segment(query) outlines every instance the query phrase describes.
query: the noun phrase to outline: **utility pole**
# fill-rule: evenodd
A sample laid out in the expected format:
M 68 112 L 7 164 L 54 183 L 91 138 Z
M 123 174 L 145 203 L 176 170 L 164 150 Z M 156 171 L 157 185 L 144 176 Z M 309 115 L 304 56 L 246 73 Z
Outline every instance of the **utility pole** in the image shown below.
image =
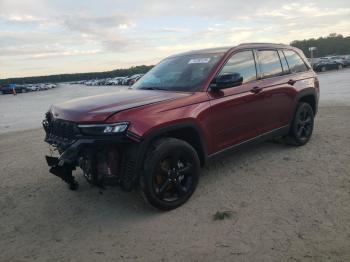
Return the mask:
M 311 61 L 313 58 L 313 51 L 314 51 L 318 48 L 314 47 L 309 47 L 310 55 Z

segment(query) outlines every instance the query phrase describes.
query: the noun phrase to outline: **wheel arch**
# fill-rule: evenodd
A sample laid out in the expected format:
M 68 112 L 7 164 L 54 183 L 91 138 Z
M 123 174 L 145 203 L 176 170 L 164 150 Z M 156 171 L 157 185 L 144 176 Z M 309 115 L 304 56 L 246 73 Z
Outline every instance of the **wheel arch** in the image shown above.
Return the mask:
M 204 136 L 198 125 L 192 122 L 186 122 L 184 123 L 173 124 L 169 126 L 163 127 L 147 134 L 144 138 L 142 138 L 141 144 L 140 157 L 143 158 L 147 151 L 150 145 L 156 140 L 165 137 L 171 137 L 183 140 L 190 144 L 196 151 L 200 160 L 202 166 L 204 165 L 207 159 L 207 149 L 205 141 Z
M 294 112 L 296 112 L 298 103 L 303 102 L 310 104 L 310 105 L 312 108 L 315 115 L 316 115 L 318 108 L 318 104 L 317 93 L 315 89 L 316 88 L 306 88 L 308 89 L 301 90 L 298 94 L 296 101 Z

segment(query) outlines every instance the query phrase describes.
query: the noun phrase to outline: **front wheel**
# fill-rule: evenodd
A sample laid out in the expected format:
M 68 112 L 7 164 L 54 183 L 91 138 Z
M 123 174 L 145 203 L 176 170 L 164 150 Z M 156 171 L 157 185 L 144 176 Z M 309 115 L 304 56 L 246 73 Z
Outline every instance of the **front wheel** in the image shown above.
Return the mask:
M 153 143 L 147 154 L 144 165 L 144 172 L 141 178 L 141 187 L 143 194 L 146 199 L 152 206 L 161 210 L 172 210 L 182 205 L 191 197 L 197 186 L 199 178 L 200 162 L 197 153 L 193 147 L 185 141 L 173 138 L 163 138 Z
M 314 124 L 314 113 L 312 108 L 310 104 L 302 102 L 298 104 L 296 111 L 290 130 L 289 134 L 286 138 L 286 142 L 297 146 L 301 146 L 306 144 L 310 139 L 312 135 Z

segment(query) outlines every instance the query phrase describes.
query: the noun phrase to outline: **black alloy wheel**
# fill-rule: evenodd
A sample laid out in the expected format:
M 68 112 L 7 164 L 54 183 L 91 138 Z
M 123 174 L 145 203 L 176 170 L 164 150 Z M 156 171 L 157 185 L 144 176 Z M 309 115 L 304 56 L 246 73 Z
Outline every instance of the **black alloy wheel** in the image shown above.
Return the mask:
M 305 145 L 310 139 L 311 138 L 314 126 L 314 113 L 312 107 L 307 103 L 299 103 L 297 108 L 291 128 L 288 138 L 292 143 L 293 144 L 298 146 Z
M 142 186 L 144 195 L 149 203 L 156 208 L 163 210 L 170 210 L 179 207 L 187 201 L 193 193 L 198 183 L 200 165 L 198 155 L 194 148 L 185 141 L 173 138 L 166 138 L 160 140 L 153 144 L 152 149 L 149 151 L 148 156 L 145 161 L 145 170 L 141 184 Z

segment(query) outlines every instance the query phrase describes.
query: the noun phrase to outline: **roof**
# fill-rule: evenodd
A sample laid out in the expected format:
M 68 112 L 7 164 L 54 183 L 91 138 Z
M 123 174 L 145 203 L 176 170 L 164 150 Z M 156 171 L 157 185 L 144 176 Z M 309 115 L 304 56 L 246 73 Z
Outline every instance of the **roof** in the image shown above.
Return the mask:
M 193 50 L 173 55 L 172 57 L 186 55 L 204 54 L 215 53 L 225 53 L 233 49 L 238 48 L 244 47 L 247 48 L 260 48 L 264 47 L 279 48 L 283 48 L 290 47 L 289 45 L 272 43 L 243 43 L 235 46 L 225 47 L 208 48 L 208 49 Z
M 284 47 L 290 47 L 289 45 L 276 43 L 260 43 L 256 42 L 258 43 L 243 43 L 237 46 L 239 47 L 246 46 L 250 48 L 269 47 L 274 48 L 282 47 L 286 48 Z
M 212 48 L 196 50 L 187 51 L 182 53 L 180 53 L 170 56 L 171 57 L 186 55 L 204 54 L 217 53 L 225 53 L 231 49 L 233 48 L 231 47 L 218 47 L 216 48 Z

